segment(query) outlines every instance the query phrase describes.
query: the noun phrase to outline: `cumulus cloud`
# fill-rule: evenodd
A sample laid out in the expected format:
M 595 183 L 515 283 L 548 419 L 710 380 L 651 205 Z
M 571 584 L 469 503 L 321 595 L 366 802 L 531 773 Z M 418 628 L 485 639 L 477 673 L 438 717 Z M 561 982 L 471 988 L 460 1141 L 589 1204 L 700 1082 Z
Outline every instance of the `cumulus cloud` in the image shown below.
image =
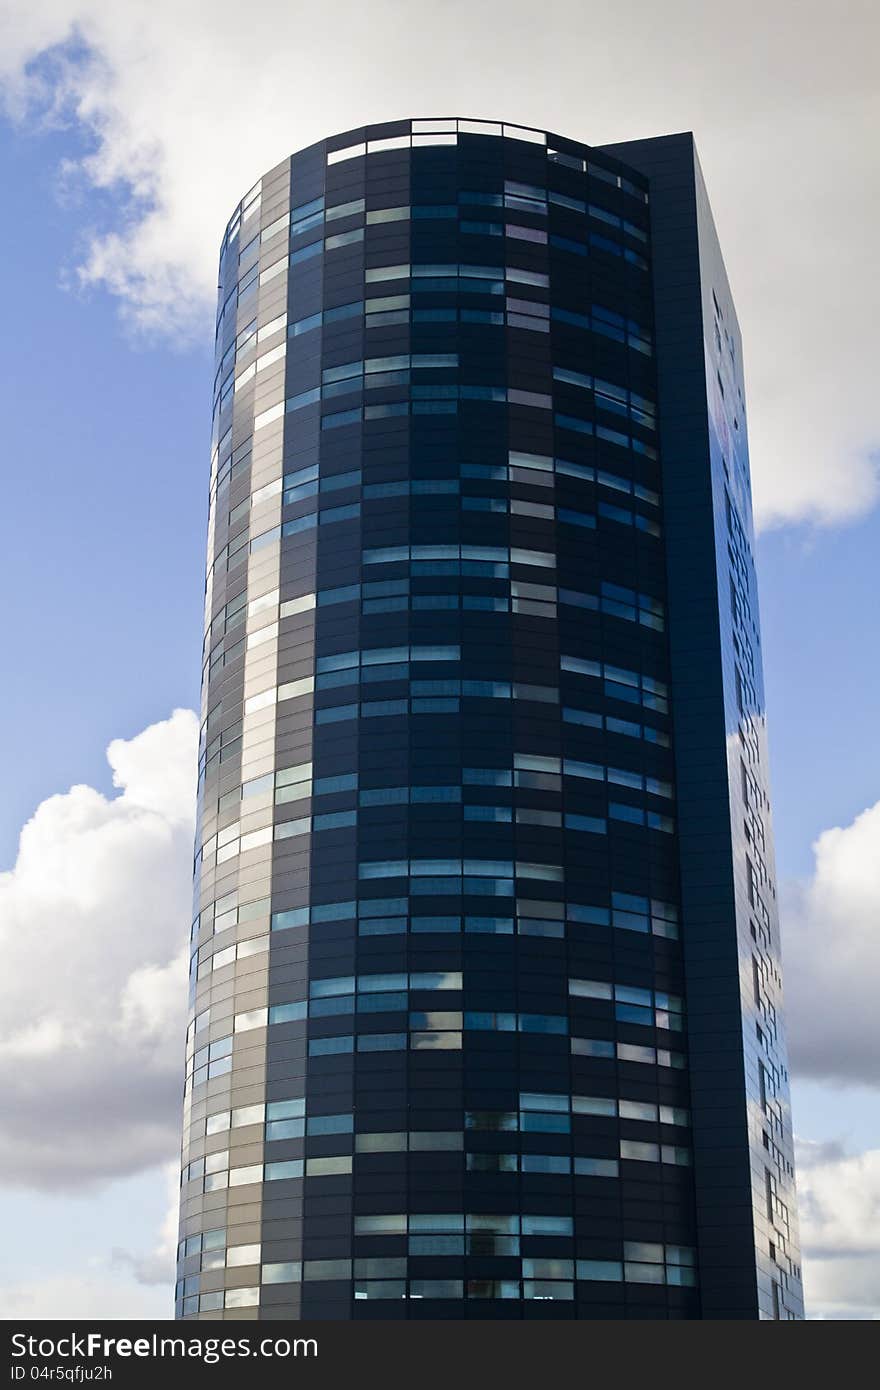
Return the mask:
M 671 0 L 661 8 L 644 0 L 623 0 L 611 9 L 595 1 L 553 0 L 539 7 L 516 0 L 488 0 L 482 4 L 343 0 L 326 8 L 296 0 L 257 0 L 245 10 L 231 0 L 132 0 L 0 0 L 4 36 L 0 72 L 9 111 L 22 122 L 67 119 L 79 130 L 89 148 L 66 174 L 110 195 L 78 267 L 79 280 L 117 295 L 130 322 L 147 331 L 207 340 L 220 235 L 233 206 L 262 170 L 328 132 L 412 113 L 455 112 L 546 126 L 597 144 L 692 127 L 697 135 L 744 330 L 749 380 L 756 514 L 763 525 L 843 522 L 868 510 L 878 498 L 878 431 L 874 401 L 872 326 L 880 309 L 873 240 L 878 178 L 873 149 L 879 107 L 875 68 L 880 16 L 874 0 L 848 0 L 844 15 L 819 0 L 743 0 L 734 15 L 696 0 Z
M 112 1257 L 114 1265 L 131 1270 L 137 1283 L 143 1285 L 161 1285 L 168 1289 L 173 1283 L 175 1275 L 180 1203 L 180 1170 L 177 1161 L 166 1165 L 163 1174 L 167 1197 L 167 1208 L 153 1247 L 148 1253 L 132 1252 L 125 1248 L 114 1247 Z
M 880 1032 L 876 999 L 880 962 L 880 801 L 857 816 L 848 826 L 831 828 L 823 832 L 814 844 L 814 872 L 807 882 L 788 886 L 783 894 L 783 914 L 787 1024 L 792 1071 L 797 1076 L 838 1083 L 880 1086 L 877 1059 L 880 1054 Z
M 799 1211 L 808 1315 L 813 1318 L 876 1319 L 880 1314 L 880 1148 L 849 1156 L 840 1145 L 802 1141 L 797 1145 Z
M 0 1143 L 0 1180 L 25 1186 L 75 1189 L 167 1161 L 177 1148 L 186 999 L 186 950 L 191 901 L 191 863 L 196 775 L 197 719 L 191 711 L 179 710 L 129 740 L 114 740 L 106 751 L 119 794 L 110 798 L 83 784 L 43 801 L 22 831 L 15 866 L 0 876 L 0 1086 L 4 1099 Z
M 53 1320 L 71 1321 L 164 1320 L 173 1317 L 173 1301 L 168 1285 L 163 1289 L 146 1287 L 120 1277 L 119 1272 L 109 1268 L 97 1270 L 74 1269 L 44 1278 L 35 1277 L 13 1286 L 0 1284 L 0 1318 L 9 1321 L 29 1321 Z

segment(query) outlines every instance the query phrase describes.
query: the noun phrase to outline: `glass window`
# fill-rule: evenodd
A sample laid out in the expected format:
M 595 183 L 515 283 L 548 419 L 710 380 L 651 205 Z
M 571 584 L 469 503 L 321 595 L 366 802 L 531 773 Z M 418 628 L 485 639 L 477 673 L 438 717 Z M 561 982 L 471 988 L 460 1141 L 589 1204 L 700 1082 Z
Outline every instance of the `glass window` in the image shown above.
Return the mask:
M 465 1221 L 463 1215 L 458 1213 L 414 1213 L 409 1217 L 410 1232 L 460 1232 L 464 1230 Z
M 574 1171 L 576 1176 L 583 1176 L 607 1178 L 616 1178 L 619 1174 L 619 1165 L 617 1159 L 608 1159 L 577 1156 L 574 1160 Z
M 461 1048 L 462 1033 L 455 1031 L 446 1031 L 444 1032 L 414 1032 L 410 1034 L 411 1047 L 415 1050 L 456 1050 Z
M 309 1056 L 315 1056 L 330 1055 L 344 1053 L 350 1053 L 354 1051 L 354 1040 L 352 1036 L 338 1036 L 334 1037 L 311 1039 L 309 1043 Z
M 602 1097 L 579 1096 L 575 1095 L 572 1099 L 572 1113 L 577 1114 L 587 1114 L 614 1117 L 617 1112 L 617 1102 L 614 1098 Z
M 352 1160 L 351 1155 L 346 1156 L 326 1157 L 311 1157 L 306 1160 L 306 1175 L 310 1177 L 348 1174 L 352 1173 Z
M 408 1147 L 408 1135 L 404 1132 L 388 1132 L 384 1133 L 364 1133 L 356 1135 L 355 1142 L 355 1148 L 358 1153 L 406 1152 Z
M 410 1298 L 441 1299 L 461 1299 L 463 1295 L 463 1280 L 445 1280 L 436 1279 L 432 1280 L 410 1280 Z
M 261 1246 L 257 1244 L 234 1246 L 228 1248 L 226 1260 L 227 1267 L 234 1267 L 258 1264 L 260 1260 Z
M 578 1280 L 615 1281 L 623 1281 L 623 1266 L 621 1262 L 602 1260 L 578 1260 L 576 1267 L 577 1276 Z
M 536 1110 L 568 1112 L 569 1108 L 569 1097 L 564 1094 L 542 1093 L 520 1093 L 520 1110 Z
M 259 1183 L 263 1177 L 263 1164 L 254 1164 L 231 1169 L 229 1175 L 229 1186 L 246 1185 L 252 1183 Z
M 575 1037 L 571 1039 L 571 1051 L 573 1055 L 579 1055 L 597 1057 L 612 1058 L 615 1054 L 614 1044 L 608 1041 Z
M 620 1118 L 641 1121 L 657 1121 L 657 1106 L 647 1102 L 638 1102 L 621 1099 L 619 1106 Z
M 420 1256 L 430 1255 L 449 1256 L 460 1256 L 464 1254 L 465 1244 L 463 1235 L 438 1234 L 434 1235 L 411 1235 L 409 1239 L 409 1251 L 411 1255 Z
M 629 1262 L 624 1263 L 624 1276 L 627 1282 L 633 1282 L 651 1284 L 663 1284 L 665 1280 L 664 1269 L 662 1265 L 644 1264 Z
M 510 1173 L 516 1173 L 518 1169 L 518 1155 L 514 1154 L 479 1153 L 467 1153 L 466 1158 L 466 1166 L 468 1171 L 497 1173 L 501 1172 Z
M 273 1263 L 262 1265 L 262 1280 L 264 1284 L 299 1282 L 302 1277 L 302 1263 L 296 1262 Z
M 572 1237 L 574 1233 L 572 1216 L 534 1215 L 523 1215 L 521 1219 L 521 1227 L 523 1235 Z
M 308 1117 L 307 1132 L 309 1136 L 345 1133 L 352 1133 L 354 1125 L 353 1114 L 340 1114 L 338 1115 L 316 1115 Z
M 562 1115 L 550 1113 L 530 1112 L 521 1114 L 520 1127 L 523 1132 L 544 1132 L 569 1133 L 571 1126 L 569 1114 Z
M 620 1158 L 639 1161 L 660 1162 L 660 1147 L 656 1144 L 627 1140 L 620 1140 Z
M 259 1286 L 243 1288 L 227 1289 L 225 1295 L 225 1308 L 240 1308 L 256 1306 L 259 1304 Z
M 560 1299 L 565 1300 L 574 1299 L 574 1283 L 557 1280 L 525 1280 L 523 1286 L 523 1297 L 527 1299 L 555 1300 Z
M 286 1120 L 272 1121 L 266 1124 L 266 1138 L 267 1142 L 303 1137 L 305 1130 L 305 1118 Z
M 564 1155 L 554 1155 L 522 1154 L 521 1159 L 521 1172 L 526 1173 L 545 1173 L 566 1174 L 571 1171 L 571 1161 L 569 1157 Z
M 275 1024 L 306 1019 L 308 1008 L 306 1001 L 293 1003 L 274 1006 L 269 1009 L 269 1024 Z
M 359 1215 L 355 1217 L 354 1231 L 356 1235 L 394 1234 L 406 1234 L 407 1219 L 405 1214 L 383 1214 L 381 1215 Z
M 467 1298 L 516 1299 L 520 1298 L 520 1285 L 518 1280 L 470 1279 L 467 1283 Z
M 407 1297 L 407 1286 L 405 1280 L 368 1280 L 358 1277 L 354 1289 L 354 1299 L 402 1299 Z

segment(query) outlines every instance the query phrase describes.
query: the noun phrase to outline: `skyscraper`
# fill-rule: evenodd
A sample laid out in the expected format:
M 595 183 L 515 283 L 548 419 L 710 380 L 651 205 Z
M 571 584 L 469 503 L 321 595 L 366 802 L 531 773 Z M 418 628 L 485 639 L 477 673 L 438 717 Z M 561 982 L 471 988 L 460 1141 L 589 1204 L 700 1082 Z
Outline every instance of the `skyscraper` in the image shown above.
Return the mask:
M 802 1315 L 740 336 L 691 135 L 595 148 L 525 127 L 446 119 L 404 121 L 347 132 L 291 156 L 249 190 L 228 225 L 221 250 L 211 475 L 201 749 L 177 1313 L 186 1318 L 794 1318 Z

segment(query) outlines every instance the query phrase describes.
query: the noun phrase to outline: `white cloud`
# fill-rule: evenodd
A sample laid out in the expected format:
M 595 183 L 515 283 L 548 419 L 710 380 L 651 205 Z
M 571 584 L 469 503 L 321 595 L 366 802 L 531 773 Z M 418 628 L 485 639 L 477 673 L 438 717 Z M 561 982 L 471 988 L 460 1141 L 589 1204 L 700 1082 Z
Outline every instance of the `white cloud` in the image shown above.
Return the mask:
M 197 719 L 191 711 L 179 710 L 130 740 L 113 740 L 107 754 L 120 795 L 110 798 L 83 784 L 43 801 L 22 831 L 16 865 L 0 877 L 0 1087 L 4 1098 L 0 1145 L 0 1181 L 27 1186 L 70 1190 L 167 1161 L 177 1151 L 186 1004 L 186 967 L 196 775 Z
M 0 1215 L 5 1257 L 0 1275 L 0 1317 L 28 1319 L 72 1318 L 169 1318 L 172 1314 L 179 1191 L 177 1165 L 175 1161 L 76 1192 L 12 1189 L 0 1190 Z
M 874 1319 L 880 1317 L 880 1150 L 876 1149 L 853 1155 L 846 1154 L 839 1145 L 802 1142 L 797 1147 L 799 1211 L 808 1315 L 813 1318 Z
M 845 18 L 822 0 L 744 0 L 734 12 L 693 0 L 625 0 L 610 9 L 596 0 L 553 0 L 537 8 L 520 0 L 448 1 L 347 0 L 325 7 L 289 0 L 256 0 L 245 10 L 228 0 L 125 0 L 0 0 L 5 42 L 0 64 L 10 109 L 22 119 L 63 115 L 81 129 L 90 149 L 74 168 L 85 185 L 115 194 L 79 266 L 80 281 L 117 294 L 130 321 L 146 330 L 207 339 L 220 235 L 234 204 L 259 174 L 292 151 L 336 130 L 413 113 L 453 112 L 523 121 L 601 143 L 692 127 L 696 132 L 742 321 L 749 378 L 756 512 L 764 526 L 800 519 L 827 525 L 860 515 L 878 500 L 878 431 L 872 363 L 880 291 L 875 271 L 877 82 L 875 68 L 880 12 L 873 0 L 848 0 Z
M 815 868 L 809 881 L 787 888 L 783 896 L 784 955 L 787 1026 L 792 1069 L 795 1075 L 846 1084 L 880 1085 L 877 1063 L 880 1045 L 876 994 L 880 966 L 880 801 L 857 816 L 848 826 L 831 828 L 823 832 L 814 844 Z
M 116 1266 L 131 1268 L 138 1285 L 163 1285 L 167 1291 L 174 1285 L 179 1226 L 180 1196 L 180 1166 L 176 1161 L 165 1166 L 164 1175 L 167 1199 L 167 1207 L 153 1247 L 148 1253 L 133 1253 L 125 1248 L 114 1248 L 113 1261 Z
M 164 1320 L 173 1317 L 173 1296 L 168 1285 L 163 1289 L 156 1287 L 151 1288 L 120 1277 L 119 1272 L 110 1268 L 94 1271 L 72 1269 L 61 1274 L 44 1278 L 34 1277 L 15 1286 L 0 1284 L 0 1318 L 10 1322 L 50 1320 L 71 1321 Z

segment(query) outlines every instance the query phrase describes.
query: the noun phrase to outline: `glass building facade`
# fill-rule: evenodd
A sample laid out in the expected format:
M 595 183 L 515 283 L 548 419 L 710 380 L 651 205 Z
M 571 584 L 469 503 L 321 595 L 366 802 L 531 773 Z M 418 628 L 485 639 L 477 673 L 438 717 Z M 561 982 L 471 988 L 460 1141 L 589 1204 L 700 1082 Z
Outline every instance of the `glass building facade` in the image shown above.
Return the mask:
M 227 227 L 220 258 L 190 1010 L 187 1041 L 177 1315 L 186 1319 L 517 1318 L 789 1318 L 802 1317 L 740 338 L 691 136 L 599 148 L 522 127 L 447 119 L 406 121 L 347 132 L 291 156 L 250 189 Z

